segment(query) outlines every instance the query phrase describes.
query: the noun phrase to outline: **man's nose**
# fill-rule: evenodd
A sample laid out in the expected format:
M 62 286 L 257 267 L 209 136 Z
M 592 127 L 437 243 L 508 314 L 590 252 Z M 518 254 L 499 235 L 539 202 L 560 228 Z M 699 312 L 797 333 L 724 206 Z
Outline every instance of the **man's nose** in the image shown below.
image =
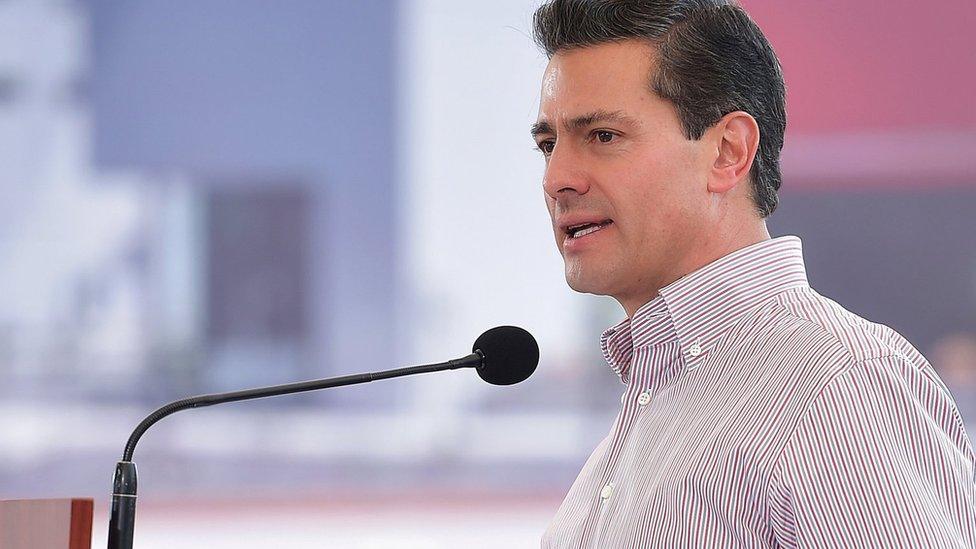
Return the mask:
M 543 186 L 547 195 L 554 199 L 559 199 L 560 193 L 573 192 L 584 195 L 589 189 L 588 177 L 579 157 L 570 148 L 557 145 L 552 151 L 545 172 Z

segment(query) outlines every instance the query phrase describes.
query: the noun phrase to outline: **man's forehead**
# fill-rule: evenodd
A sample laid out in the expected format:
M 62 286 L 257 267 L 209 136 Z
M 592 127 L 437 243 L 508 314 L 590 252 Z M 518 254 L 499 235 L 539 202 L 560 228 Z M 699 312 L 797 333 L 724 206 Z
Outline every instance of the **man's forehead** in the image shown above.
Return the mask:
M 550 58 L 544 72 L 542 91 L 543 95 L 552 94 L 563 90 L 567 83 L 578 81 L 583 76 L 589 80 L 644 81 L 652 74 L 657 62 L 656 47 L 643 41 L 635 40 L 623 40 L 623 41 L 569 48 L 555 52 Z
M 639 103 L 655 95 L 651 87 L 650 70 L 645 66 L 626 65 L 613 67 L 589 63 L 558 63 L 553 60 L 547 68 L 542 79 L 538 117 L 553 119 L 558 117 L 568 119 L 594 111 L 615 111 L 629 104 L 636 108 Z

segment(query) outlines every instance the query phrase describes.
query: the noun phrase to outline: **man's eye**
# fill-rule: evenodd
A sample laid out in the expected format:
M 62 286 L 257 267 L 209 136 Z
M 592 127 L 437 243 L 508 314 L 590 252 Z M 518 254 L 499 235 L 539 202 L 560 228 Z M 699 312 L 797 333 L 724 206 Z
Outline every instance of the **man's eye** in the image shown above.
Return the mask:
M 537 148 L 545 155 L 547 156 L 551 154 L 554 148 L 555 142 L 550 140 L 546 140 L 541 142 L 537 144 Z
M 603 143 L 609 143 L 615 137 L 615 134 L 609 131 L 595 131 L 595 135 L 598 140 Z

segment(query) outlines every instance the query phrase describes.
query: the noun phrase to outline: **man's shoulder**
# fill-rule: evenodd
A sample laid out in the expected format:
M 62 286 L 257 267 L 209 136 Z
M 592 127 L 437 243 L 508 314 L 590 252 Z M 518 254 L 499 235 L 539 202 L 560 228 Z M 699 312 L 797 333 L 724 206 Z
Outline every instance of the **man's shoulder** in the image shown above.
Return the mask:
M 868 320 L 847 309 L 835 301 L 818 293 L 810 287 L 804 287 L 781 293 L 776 297 L 774 306 L 797 323 L 805 324 L 808 329 L 822 334 L 827 340 L 843 349 L 847 359 L 852 363 L 862 363 L 869 360 L 892 356 L 905 359 L 911 362 L 925 361 L 923 357 L 908 340 L 892 328 L 886 325 Z
M 868 320 L 848 310 L 836 302 L 808 287 L 783 293 L 776 300 L 778 309 L 795 322 L 805 323 L 808 329 L 821 332 L 823 340 L 834 348 L 843 351 L 842 361 L 808 362 L 814 376 L 823 372 L 821 392 L 831 385 L 857 393 L 865 388 L 857 384 L 869 379 L 888 387 L 900 387 L 903 397 L 910 397 L 938 408 L 947 416 L 956 416 L 951 422 L 953 429 L 962 424 L 949 391 L 929 361 L 905 337 L 889 326 Z M 897 391 L 890 391 L 888 395 L 895 399 Z M 842 379 L 844 383 L 833 383 Z

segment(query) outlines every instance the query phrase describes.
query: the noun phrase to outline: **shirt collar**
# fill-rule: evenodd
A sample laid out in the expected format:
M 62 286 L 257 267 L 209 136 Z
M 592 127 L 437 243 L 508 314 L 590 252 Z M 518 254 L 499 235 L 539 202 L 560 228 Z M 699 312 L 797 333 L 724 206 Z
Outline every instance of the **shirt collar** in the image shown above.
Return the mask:
M 658 346 L 677 341 L 686 365 L 690 368 L 701 362 L 720 338 L 742 315 L 787 290 L 808 286 L 800 238 L 789 235 L 763 241 L 740 249 L 678 279 L 659 291 L 659 295 L 637 310 L 633 316 L 604 331 L 601 337 L 601 348 L 610 368 L 627 383 L 629 366 L 635 349 L 650 346 Z
M 638 309 L 633 316 L 604 331 L 600 341 L 604 357 L 611 368 L 626 383 L 629 379 L 629 367 L 635 350 L 648 346 L 659 346 L 677 339 L 667 304 L 662 296 L 658 295 L 649 302 Z

